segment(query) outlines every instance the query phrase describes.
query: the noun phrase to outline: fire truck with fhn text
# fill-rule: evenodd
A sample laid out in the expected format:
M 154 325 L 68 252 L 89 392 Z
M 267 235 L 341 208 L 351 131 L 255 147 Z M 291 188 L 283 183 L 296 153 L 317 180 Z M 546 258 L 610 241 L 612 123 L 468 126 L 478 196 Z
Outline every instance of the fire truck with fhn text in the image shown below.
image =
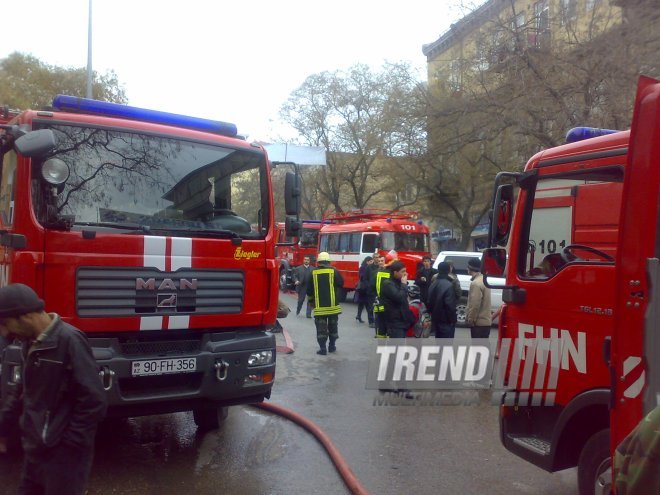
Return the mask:
M 239 138 L 233 124 L 60 95 L 46 111 L 24 111 L 0 126 L 1 163 L 0 176 L 0 285 L 20 282 L 31 286 L 43 298 L 47 309 L 87 334 L 108 396 L 111 415 L 132 416 L 193 410 L 195 423 L 203 429 L 216 428 L 230 405 L 259 402 L 270 396 L 275 370 L 275 340 L 269 330 L 275 323 L 278 298 L 278 268 L 274 252 L 276 240 L 269 158 L 262 147 Z M 2 343 L 2 397 L 20 379 L 21 353 L 17 344 Z M 286 178 L 285 205 L 288 215 L 297 215 L 299 177 L 290 171 Z
M 392 211 L 377 209 L 363 209 L 339 213 L 332 213 L 324 215 L 319 241 L 319 252 L 325 251 L 329 253 L 333 266 L 340 271 L 344 280 L 344 290 L 351 291 L 355 289 L 359 280 L 359 268 L 363 260 L 378 251 L 383 256 L 395 250 L 397 258 L 405 264 L 409 280 L 415 280 L 417 266 L 421 263 L 423 256 L 430 256 L 429 228 L 419 219 L 416 212 Z
M 567 144 L 535 154 L 521 173 L 500 172 L 496 180 L 490 236 L 491 247 L 484 252 L 484 277 L 507 275 L 502 297 L 505 303 L 499 322 L 500 337 L 514 340 L 511 349 L 500 349 L 500 360 L 503 352 L 520 352 L 524 357 L 518 369 L 506 369 L 507 387 L 500 410 L 501 439 L 506 449 L 550 472 L 577 466 L 580 495 L 609 495 L 614 477 L 612 458 L 615 449 L 646 414 L 658 406 L 660 395 L 660 346 L 658 333 L 660 284 L 660 243 L 657 236 L 660 178 L 660 82 L 642 76 L 639 82 L 631 129 L 623 132 L 579 127 L 568 132 Z

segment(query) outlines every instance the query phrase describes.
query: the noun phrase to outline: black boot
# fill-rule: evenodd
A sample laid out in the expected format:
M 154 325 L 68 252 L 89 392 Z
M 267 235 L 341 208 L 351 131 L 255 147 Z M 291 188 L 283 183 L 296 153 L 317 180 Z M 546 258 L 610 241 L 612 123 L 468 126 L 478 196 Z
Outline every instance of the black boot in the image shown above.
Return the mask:
M 335 345 L 336 339 L 330 338 L 328 348 L 328 352 L 332 353 L 336 351 L 336 347 Z
M 326 339 L 319 339 L 321 338 L 317 339 L 317 340 L 319 344 L 320 348 L 317 352 L 317 354 L 321 355 L 325 355 L 327 354 L 326 345 Z

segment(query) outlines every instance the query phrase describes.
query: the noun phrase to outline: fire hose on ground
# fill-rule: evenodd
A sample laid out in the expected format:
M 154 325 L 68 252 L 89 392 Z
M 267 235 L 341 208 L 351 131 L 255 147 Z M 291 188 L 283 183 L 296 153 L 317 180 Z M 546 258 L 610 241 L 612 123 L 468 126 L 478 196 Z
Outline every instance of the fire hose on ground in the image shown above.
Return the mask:
M 291 410 L 273 403 L 264 402 L 251 405 L 286 418 L 292 421 L 305 429 L 313 435 L 322 444 L 350 492 L 354 495 L 369 495 L 369 493 L 352 471 L 344 458 L 327 434 L 320 429 L 314 422 Z

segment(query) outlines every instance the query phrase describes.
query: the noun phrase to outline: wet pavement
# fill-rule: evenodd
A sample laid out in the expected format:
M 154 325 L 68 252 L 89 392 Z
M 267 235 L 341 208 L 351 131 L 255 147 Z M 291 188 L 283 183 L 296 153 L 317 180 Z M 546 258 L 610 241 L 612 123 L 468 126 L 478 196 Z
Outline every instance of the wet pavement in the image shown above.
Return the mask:
M 575 469 L 551 475 L 509 453 L 501 446 L 498 435 L 497 407 L 490 405 L 490 391 L 481 391 L 479 404 L 463 406 L 380 406 L 374 403 L 379 393 L 365 388 L 369 357 L 373 343 L 373 330 L 355 320 L 356 305 L 343 303 L 344 313 L 340 317 L 337 353 L 318 357 L 313 319 L 295 316 L 294 297 L 283 295 L 283 299 L 294 311 L 281 322 L 293 340 L 295 353 L 277 355 L 277 376 L 271 400 L 312 420 L 329 435 L 363 485 L 373 494 L 470 494 L 474 493 L 567 495 L 576 493 Z M 191 413 L 186 413 L 112 421 L 103 424 L 97 438 L 95 459 L 88 494 L 204 495 L 224 493 L 258 495 L 349 494 L 321 445 L 306 431 L 288 420 L 249 406 L 230 407 L 228 419 L 219 431 L 198 435 Z M 0 456 L 0 493 L 15 493 L 20 467 L 20 457 Z M 278 344 L 285 344 L 282 335 L 278 333 Z

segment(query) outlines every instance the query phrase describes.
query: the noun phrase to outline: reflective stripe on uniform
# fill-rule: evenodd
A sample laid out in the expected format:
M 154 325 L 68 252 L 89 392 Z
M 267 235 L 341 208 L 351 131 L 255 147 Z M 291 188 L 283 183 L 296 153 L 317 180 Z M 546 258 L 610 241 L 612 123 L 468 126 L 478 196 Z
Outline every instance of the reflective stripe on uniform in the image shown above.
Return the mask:
M 315 305 L 314 310 L 314 316 L 324 316 L 337 314 L 341 314 L 341 308 L 337 303 L 334 281 L 335 270 L 331 268 L 317 268 L 312 271 L 312 280 L 314 292 L 314 301 Z M 328 289 L 329 301 L 322 301 L 319 289 L 321 284 L 327 281 L 328 285 Z M 326 281 L 321 278 L 324 278 L 327 276 Z M 322 304 L 329 303 L 327 306 Z
M 384 279 L 390 278 L 390 271 L 378 271 L 376 279 L 376 294 L 380 301 L 381 289 L 381 284 Z M 384 304 L 373 305 L 373 312 L 377 313 L 384 312 Z

